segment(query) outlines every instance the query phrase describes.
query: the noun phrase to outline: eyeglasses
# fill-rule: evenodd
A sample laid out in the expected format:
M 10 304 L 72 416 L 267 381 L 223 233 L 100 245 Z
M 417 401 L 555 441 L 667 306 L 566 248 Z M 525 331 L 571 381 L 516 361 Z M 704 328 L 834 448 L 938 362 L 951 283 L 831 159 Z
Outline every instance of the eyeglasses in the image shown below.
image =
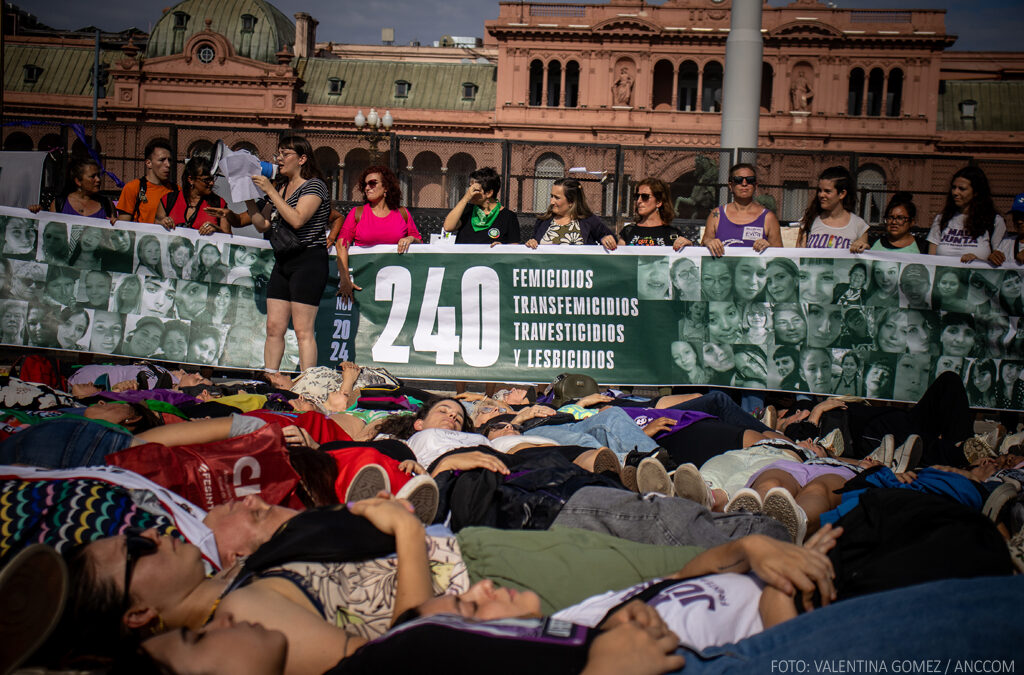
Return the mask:
M 155 553 L 159 544 L 151 538 L 144 536 L 142 528 L 128 528 L 125 533 L 126 559 L 123 598 L 122 604 L 125 609 L 129 608 L 131 603 L 130 596 L 130 585 L 135 564 L 139 558 Z
M 297 151 L 289 149 L 281 149 L 273 156 L 282 158 L 290 154 L 298 155 Z
M 757 181 L 756 177 L 752 176 L 734 176 L 730 178 L 730 182 L 734 185 L 756 185 Z
M 488 432 L 501 430 L 510 429 L 517 432 L 521 432 L 522 427 L 518 425 L 506 421 L 504 422 L 495 423 L 489 427 Z
M 910 218 L 906 216 L 888 216 L 885 218 L 885 222 L 890 223 L 901 225 L 905 224 L 910 222 Z
M 369 189 L 373 189 L 380 185 L 380 181 L 375 179 L 364 181 L 363 186 L 363 190 Z
M 634 201 L 639 200 L 646 203 L 648 201 L 654 196 L 649 193 L 640 193 L 638 192 L 634 194 Z

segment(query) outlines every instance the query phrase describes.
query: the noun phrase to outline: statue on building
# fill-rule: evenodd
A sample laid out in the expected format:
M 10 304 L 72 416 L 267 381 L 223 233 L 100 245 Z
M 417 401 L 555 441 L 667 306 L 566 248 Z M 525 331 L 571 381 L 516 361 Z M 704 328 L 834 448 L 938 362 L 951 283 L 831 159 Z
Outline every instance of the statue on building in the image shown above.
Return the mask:
M 700 155 L 695 159 L 695 167 L 693 172 L 694 184 L 688 196 L 680 196 L 676 198 L 674 205 L 678 218 L 704 219 L 717 204 L 716 193 L 716 185 L 718 178 L 718 166 L 717 162 L 707 157 Z
M 620 106 L 631 106 L 634 81 L 634 80 L 627 65 L 621 65 L 619 71 L 618 77 L 612 86 L 613 101 L 613 105 Z
M 801 70 L 794 73 L 790 91 L 791 99 L 791 110 L 809 112 L 811 102 L 813 99 L 813 92 L 805 72 Z

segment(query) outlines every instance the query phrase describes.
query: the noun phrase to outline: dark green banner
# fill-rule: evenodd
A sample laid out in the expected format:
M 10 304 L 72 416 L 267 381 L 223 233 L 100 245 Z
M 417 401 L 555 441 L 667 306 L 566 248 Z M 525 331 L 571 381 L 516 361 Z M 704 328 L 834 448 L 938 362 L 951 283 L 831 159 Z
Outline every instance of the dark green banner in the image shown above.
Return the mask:
M 705 250 L 620 249 L 612 254 L 592 247 L 519 247 L 435 246 L 399 256 L 386 246 L 352 256 L 361 318 L 354 355 L 359 362 L 383 366 L 407 378 L 544 382 L 563 372 L 587 373 L 603 384 L 677 385 L 696 384 L 854 395 L 882 399 L 917 400 L 937 374 L 949 369 L 961 373 L 974 406 L 1021 409 L 1024 336 L 1020 269 L 960 264 L 956 259 L 884 253 L 849 254 L 824 251 L 819 259 L 802 256 L 807 250 L 772 251 L 763 255 L 732 249 L 726 258 L 705 257 Z

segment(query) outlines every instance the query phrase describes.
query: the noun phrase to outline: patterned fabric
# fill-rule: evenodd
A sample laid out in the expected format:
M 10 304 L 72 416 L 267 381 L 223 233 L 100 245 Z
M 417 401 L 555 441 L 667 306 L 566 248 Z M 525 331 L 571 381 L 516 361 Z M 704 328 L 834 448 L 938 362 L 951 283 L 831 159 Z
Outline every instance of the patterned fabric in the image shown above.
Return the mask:
M 303 396 L 321 407 L 325 404 L 330 393 L 341 390 L 343 379 L 342 373 L 332 368 L 321 366 L 308 368 L 292 386 L 292 392 Z
M 543 236 L 539 244 L 554 244 L 583 245 L 585 242 L 581 232 L 580 224 L 578 220 L 573 220 L 561 226 L 553 222 Z
M 162 533 L 184 539 L 169 516 L 155 514 L 140 507 L 133 497 L 133 492 L 101 481 L 83 479 L 45 481 L 12 479 L 0 481 L 0 559 L 7 559 L 9 553 L 17 551 L 31 543 L 45 543 L 62 552 L 74 545 L 121 533 L 128 527 L 155 528 Z M 149 491 L 136 491 L 149 496 Z
M 5 385 L 0 388 L 0 407 L 28 410 L 41 410 L 66 407 L 75 407 L 80 405 L 72 396 L 54 389 L 46 385 L 26 382 L 12 376 Z
M 261 576 L 282 576 L 299 585 L 319 608 L 327 621 L 352 633 L 371 639 L 381 636 L 388 630 L 391 622 L 397 585 L 397 557 L 393 556 L 363 562 L 347 563 L 290 563 L 268 571 Z M 428 556 L 435 594 L 465 592 L 470 585 L 468 573 L 455 537 L 427 536 Z

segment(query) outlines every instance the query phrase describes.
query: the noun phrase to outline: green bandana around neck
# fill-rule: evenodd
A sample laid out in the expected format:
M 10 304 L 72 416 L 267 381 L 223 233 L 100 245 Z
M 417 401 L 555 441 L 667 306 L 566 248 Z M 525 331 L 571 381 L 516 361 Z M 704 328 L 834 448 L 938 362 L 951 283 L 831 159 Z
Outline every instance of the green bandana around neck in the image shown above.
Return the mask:
M 482 209 L 478 206 L 474 205 L 470 223 L 474 230 L 478 232 L 483 231 L 491 227 L 502 207 L 501 202 L 496 202 L 494 206 L 488 215 L 484 218 Z

